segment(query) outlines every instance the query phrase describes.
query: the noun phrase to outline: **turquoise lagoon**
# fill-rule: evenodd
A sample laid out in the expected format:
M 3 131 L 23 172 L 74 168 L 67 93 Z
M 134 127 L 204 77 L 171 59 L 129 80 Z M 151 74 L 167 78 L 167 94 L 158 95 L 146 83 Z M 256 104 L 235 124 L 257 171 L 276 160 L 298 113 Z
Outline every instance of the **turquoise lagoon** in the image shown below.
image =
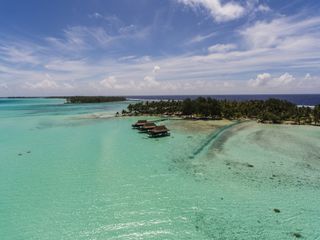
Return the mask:
M 213 122 L 196 129 L 197 122 L 189 125 L 182 121 L 168 120 L 164 122 L 172 131 L 171 137 L 151 139 L 130 128 L 137 118 L 114 118 L 114 112 L 124 109 L 129 102 L 85 105 L 65 105 L 63 99 L 1 99 L 0 104 L 0 240 L 35 239 L 191 239 L 295 239 L 294 233 L 300 233 L 303 239 L 320 239 L 320 128 L 308 126 L 262 125 L 251 121 L 222 128 Z M 276 213 L 273 209 L 279 209 L 281 213 Z

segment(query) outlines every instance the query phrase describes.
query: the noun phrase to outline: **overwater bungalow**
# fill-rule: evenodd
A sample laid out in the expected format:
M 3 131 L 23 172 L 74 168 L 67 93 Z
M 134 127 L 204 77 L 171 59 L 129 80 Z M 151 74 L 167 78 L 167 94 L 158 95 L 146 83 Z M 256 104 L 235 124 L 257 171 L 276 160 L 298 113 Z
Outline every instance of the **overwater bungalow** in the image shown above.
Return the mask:
M 146 124 L 147 122 L 147 120 L 138 120 L 136 123 L 132 124 L 132 127 L 135 128 L 139 128 Z
M 146 123 L 141 127 L 140 128 L 139 127 L 140 131 L 144 132 L 148 132 L 148 131 L 153 129 L 158 126 L 154 123 L 152 122 L 148 122 Z
M 165 127 L 167 126 L 162 125 L 161 126 L 157 126 L 152 129 L 148 131 L 149 136 L 152 137 L 160 137 L 169 136 L 170 134 L 170 130 Z

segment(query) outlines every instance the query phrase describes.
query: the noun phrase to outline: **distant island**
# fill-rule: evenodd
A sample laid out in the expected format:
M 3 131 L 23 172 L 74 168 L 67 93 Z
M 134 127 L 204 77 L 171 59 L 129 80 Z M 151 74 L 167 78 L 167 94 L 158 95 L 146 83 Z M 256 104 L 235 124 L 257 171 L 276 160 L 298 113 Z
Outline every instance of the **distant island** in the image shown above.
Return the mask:
M 200 97 L 194 100 L 188 99 L 181 101 L 172 100 L 168 101 L 152 101 L 140 102 L 128 105 L 127 109 L 122 111 L 122 115 L 127 116 L 157 115 L 178 116 L 187 119 L 212 119 L 216 120 L 220 119 L 239 120 L 249 119 L 264 123 L 273 123 L 278 124 L 282 123 L 293 124 L 319 125 L 320 121 L 320 104 L 314 107 L 298 106 L 288 101 L 271 98 L 267 100 L 229 101 L 231 100 L 218 100 L 208 97 L 209 98 Z
M 112 96 L 72 96 L 70 97 L 66 97 L 66 103 L 76 104 L 87 103 L 98 103 L 113 102 L 122 101 L 126 101 L 126 97 Z

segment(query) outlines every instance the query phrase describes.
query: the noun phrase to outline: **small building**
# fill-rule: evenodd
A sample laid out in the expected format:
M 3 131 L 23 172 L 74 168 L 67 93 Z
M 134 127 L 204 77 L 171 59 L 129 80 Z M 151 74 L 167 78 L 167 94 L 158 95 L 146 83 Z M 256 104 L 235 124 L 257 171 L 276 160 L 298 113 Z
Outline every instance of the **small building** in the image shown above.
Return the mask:
M 157 126 L 152 129 L 148 131 L 149 136 L 152 137 L 160 137 L 169 136 L 170 134 L 170 130 L 165 127 L 167 126 L 161 125 L 159 126 Z
M 139 128 L 143 126 L 143 125 L 147 123 L 147 120 L 138 120 L 136 123 L 132 124 L 132 127 L 135 128 Z
M 158 126 L 154 123 L 152 122 L 149 122 L 145 123 L 142 127 L 138 128 L 141 130 L 139 131 L 146 132 L 147 132 L 155 128 L 156 127 Z

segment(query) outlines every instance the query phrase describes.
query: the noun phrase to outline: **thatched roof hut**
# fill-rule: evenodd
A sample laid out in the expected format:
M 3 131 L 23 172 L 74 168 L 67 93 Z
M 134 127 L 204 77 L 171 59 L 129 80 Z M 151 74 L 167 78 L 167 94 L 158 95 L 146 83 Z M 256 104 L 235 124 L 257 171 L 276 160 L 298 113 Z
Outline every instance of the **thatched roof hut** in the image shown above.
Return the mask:
M 156 127 L 158 126 L 154 123 L 152 122 L 148 122 L 144 124 L 140 129 L 140 130 L 145 131 L 151 130 L 155 128 Z
M 149 129 L 149 134 L 151 137 L 166 136 L 170 135 L 169 131 L 171 131 L 165 127 L 167 126 L 161 125 L 159 126 L 157 126 L 150 130 Z
M 141 127 L 149 121 L 146 120 L 138 120 L 136 123 L 132 124 L 132 127 L 135 128 L 140 128 Z

